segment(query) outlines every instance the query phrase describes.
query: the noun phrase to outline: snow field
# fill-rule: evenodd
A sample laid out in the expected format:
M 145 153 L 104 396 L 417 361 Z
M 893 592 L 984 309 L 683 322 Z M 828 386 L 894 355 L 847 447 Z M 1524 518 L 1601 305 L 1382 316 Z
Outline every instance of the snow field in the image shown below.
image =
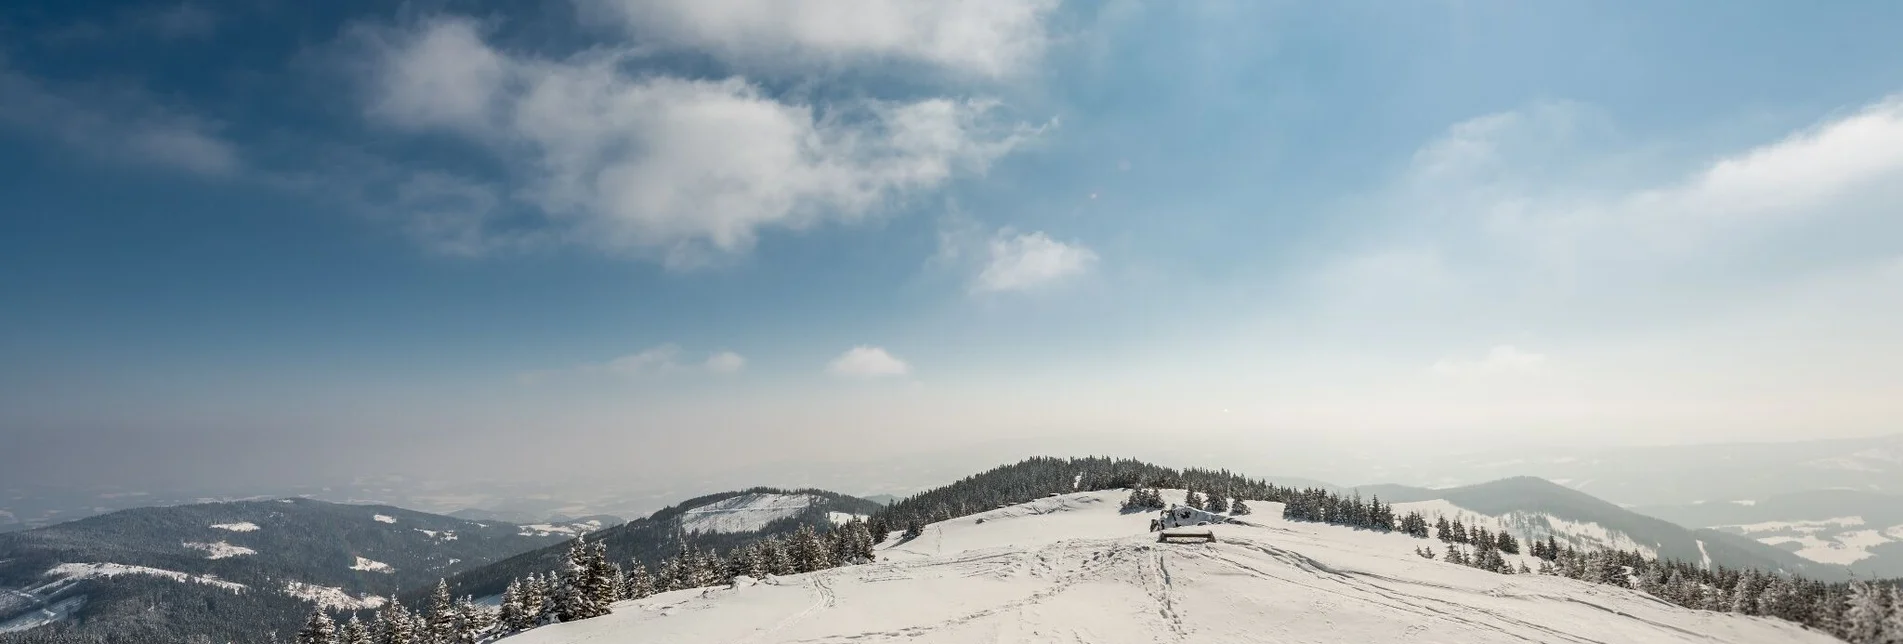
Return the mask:
M 879 562 L 724 587 L 671 592 L 615 605 L 614 615 L 532 630 L 505 640 L 510 644 L 578 644 L 803 642 L 832 643 L 894 641 L 953 644 L 989 642 L 1360 642 L 1393 641 L 1485 643 L 1557 642 L 1642 644 L 1658 642 L 1821 643 L 1835 640 L 1780 621 L 1682 609 L 1634 591 L 1539 575 L 1500 575 L 1415 556 L 1414 547 L 1440 543 L 1327 525 L 1281 521 L 1280 504 L 1251 501 L 1250 525 L 1214 525 L 1220 543 L 1157 544 L 1146 530 L 1150 514 L 1118 511 L 1127 491 L 1104 491 L 1054 497 L 928 525 L 921 536 L 908 542 L 881 544 Z

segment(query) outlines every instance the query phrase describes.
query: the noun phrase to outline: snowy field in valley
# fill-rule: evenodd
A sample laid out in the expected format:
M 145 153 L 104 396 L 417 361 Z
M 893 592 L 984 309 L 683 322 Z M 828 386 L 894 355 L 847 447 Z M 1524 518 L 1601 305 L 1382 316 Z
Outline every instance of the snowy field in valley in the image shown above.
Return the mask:
M 1212 642 L 1265 643 L 1458 642 L 1462 644 L 1552 642 L 1639 644 L 1660 642 L 1820 644 L 1837 640 L 1783 621 L 1682 609 L 1639 592 L 1541 575 L 1502 575 L 1418 557 L 1413 549 L 1440 542 L 1325 525 L 1282 521 L 1280 503 L 1252 502 L 1251 525 L 1214 525 L 1219 542 L 1159 544 L 1146 530 L 1151 514 L 1118 511 L 1128 492 L 1106 491 L 1054 497 L 929 525 L 917 539 L 880 545 L 880 562 L 722 587 L 672 592 L 617 604 L 609 616 L 536 629 L 502 640 L 510 644 L 711 644 L 785 642 L 835 643 L 893 641 L 969 644 L 996 642 Z
M 758 530 L 773 521 L 798 515 L 812 505 L 812 496 L 804 494 L 747 493 L 684 511 L 680 519 L 682 528 L 690 532 L 715 533 L 732 533 Z
M 394 573 L 394 568 L 388 564 L 357 556 L 353 565 L 349 568 L 353 570 L 386 573 Z
M 247 547 L 238 546 L 221 541 L 211 543 L 189 542 L 182 543 L 183 547 L 204 551 L 208 559 L 220 559 L 257 554 L 255 550 Z

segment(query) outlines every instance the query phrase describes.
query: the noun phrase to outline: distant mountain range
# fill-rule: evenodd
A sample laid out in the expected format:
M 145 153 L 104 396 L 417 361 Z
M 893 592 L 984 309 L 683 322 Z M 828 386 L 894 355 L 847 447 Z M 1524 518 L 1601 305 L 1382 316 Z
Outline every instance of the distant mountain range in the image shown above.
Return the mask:
M 288 634 L 316 604 L 342 610 L 374 608 L 402 590 L 424 588 L 443 578 L 528 550 L 569 539 L 576 527 L 556 532 L 532 530 L 509 523 L 472 521 L 385 506 L 344 505 L 297 498 L 133 509 L 27 531 L 0 534 L 0 632 L 24 630 L 48 623 L 82 623 L 86 633 L 113 635 L 123 641 L 177 642 L 189 635 L 206 635 L 218 641 L 259 641 L 268 629 Z
M 1552 533 L 1563 543 L 1584 547 L 1607 547 L 1624 550 L 1638 549 L 1651 556 L 1735 569 L 1751 568 L 1792 573 L 1819 580 L 1834 581 L 1847 578 L 1848 570 L 1841 566 L 1802 558 L 1789 552 L 1732 533 L 1707 529 L 1692 529 L 1613 504 L 1577 490 L 1535 477 L 1519 477 L 1441 490 L 1390 485 L 1363 486 L 1355 489 L 1364 496 L 1379 496 L 1382 501 L 1397 504 L 1397 511 L 1418 510 L 1431 519 L 1438 512 L 1451 520 L 1465 516 L 1470 524 L 1479 517 L 1494 530 L 1504 529 L 1513 534 L 1538 538 Z

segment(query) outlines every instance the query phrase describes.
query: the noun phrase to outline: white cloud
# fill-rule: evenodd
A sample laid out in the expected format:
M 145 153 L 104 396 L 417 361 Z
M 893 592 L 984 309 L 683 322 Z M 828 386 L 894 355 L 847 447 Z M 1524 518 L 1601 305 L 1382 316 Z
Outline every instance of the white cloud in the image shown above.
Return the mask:
M 1006 228 L 1000 231 L 989 241 L 987 263 L 975 279 L 971 289 L 978 292 L 1024 291 L 1051 285 L 1087 272 L 1098 262 L 1098 256 L 1087 247 L 1056 241 L 1043 232 L 1017 233 Z
M 562 60 L 509 55 L 485 44 L 473 22 L 450 19 L 428 23 L 420 31 L 384 44 L 369 115 L 395 127 L 455 131 L 515 161 L 530 184 L 521 193 L 567 241 L 659 259 L 674 267 L 690 267 L 749 249 L 762 228 L 798 229 L 829 221 L 853 221 L 874 215 L 907 195 L 937 189 L 959 173 L 982 174 L 993 160 L 1013 150 L 1037 130 L 1000 119 L 994 101 L 934 98 L 905 101 L 853 100 L 816 106 L 777 98 L 744 79 L 702 80 L 626 72 L 619 54 L 588 54 Z
M 844 377 L 871 378 L 901 376 L 909 373 L 909 365 L 890 354 L 883 348 L 861 345 L 848 350 L 828 364 L 828 372 L 834 375 Z
M 30 134 L 49 137 L 67 146 L 103 160 L 141 163 L 206 176 L 227 176 L 236 173 L 242 165 L 235 147 L 216 134 L 217 124 L 158 104 L 154 99 L 131 87 L 55 87 L 0 64 L 0 123 Z
M 710 52 L 728 61 L 760 68 L 777 69 L 790 65 L 836 64 L 895 60 L 912 61 L 978 76 L 1004 76 L 1021 70 L 1040 56 L 1048 43 L 1044 23 L 1061 2 L 1057 0 L 783 0 L 764 2 L 753 0 L 582 0 L 582 6 L 593 14 L 618 22 L 637 38 Z
M 746 364 L 746 359 L 739 354 L 729 351 L 723 351 L 710 356 L 703 365 L 704 370 L 715 373 L 736 373 L 744 369 Z
M 1477 360 L 1442 360 L 1435 363 L 1432 368 L 1433 373 L 1445 376 L 1481 376 L 1503 374 L 1527 374 L 1540 370 L 1546 361 L 1546 355 L 1522 350 L 1510 345 L 1498 345 L 1490 349 L 1484 356 Z

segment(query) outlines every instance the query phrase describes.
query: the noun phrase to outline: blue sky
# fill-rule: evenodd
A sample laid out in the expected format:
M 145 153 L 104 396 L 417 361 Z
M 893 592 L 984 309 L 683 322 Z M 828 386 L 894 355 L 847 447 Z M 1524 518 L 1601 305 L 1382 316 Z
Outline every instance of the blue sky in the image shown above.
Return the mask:
M 973 2 L 574 0 L 527 9 L 519 3 L 14 3 L 0 12 L 0 421 L 9 471 L 38 476 L 93 461 L 144 477 L 193 477 L 207 454 L 245 454 L 232 476 L 313 476 L 402 469 L 559 469 L 561 457 L 520 453 L 524 439 L 592 441 L 602 462 L 666 470 L 718 449 L 737 461 L 884 455 L 1011 438 L 1159 434 L 1248 450 L 1302 435 L 1361 445 L 1684 442 L 1889 434 L 1903 415 L 1903 226 L 1896 217 L 1903 163 L 1903 7 L 1894 3 L 1140 2 Z

